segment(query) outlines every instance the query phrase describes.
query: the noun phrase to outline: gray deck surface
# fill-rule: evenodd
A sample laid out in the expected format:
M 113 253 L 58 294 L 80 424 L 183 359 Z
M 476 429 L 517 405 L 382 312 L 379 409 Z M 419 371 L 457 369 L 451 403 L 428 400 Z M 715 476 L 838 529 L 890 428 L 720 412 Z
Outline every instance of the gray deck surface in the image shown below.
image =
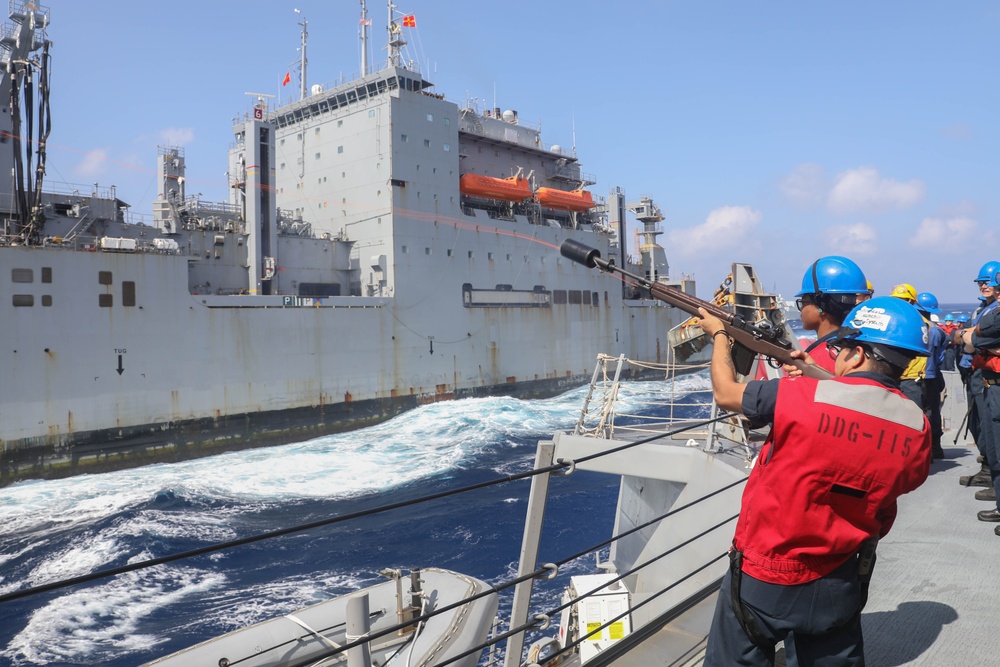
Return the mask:
M 978 452 L 970 441 L 954 445 L 955 433 L 950 430 L 942 439 L 946 458 L 933 463 L 929 479 L 916 491 L 900 498 L 898 517 L 890 533 L 880 544 L 868 603 L 862 615 L 868 667 L 979 665 L 1000 665 L 1000 536 L 994 535 L 994 524 L 977 521 L 976 512 L 995 507 L 993 503 L 975 500 L 974 494 L 980 487 L 961 487 L 959 477 L 977 472 L 981 466 L 975 461 Z M 614 664 L 620 666 L 700 665 L 715 602 L 715 595 L 664 629 L 658 635 Z M 959 420 L 945 420 L 946 428 Z

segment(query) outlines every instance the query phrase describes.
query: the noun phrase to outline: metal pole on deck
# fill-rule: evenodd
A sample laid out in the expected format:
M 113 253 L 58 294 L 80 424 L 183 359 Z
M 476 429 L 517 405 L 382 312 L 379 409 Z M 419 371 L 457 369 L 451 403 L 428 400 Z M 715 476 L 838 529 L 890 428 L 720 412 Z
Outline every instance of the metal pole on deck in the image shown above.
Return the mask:
M 366 636 L 370 631 L 369 618 L 370 605 L 368 593 L 360 593 L 349 598 L 347 602 L 346 617 L 346 640 L 351 642 Z M 370 643 L 366 642 L 347 651 L 347 661 L 348 667 L 371 667 Z
M 518 571 L 518 577 L 528 574 L 536 569 L 541 530 L 543 522 L 548 488 L 551 472 L 533 476 L 529 496 Z M 511 628 L 525 624 L 528 617 L 533 580 L 528 580 L 515 585 L 510 624 Z M 524 647 L 523 633 L 510 637 L 507 642 L 504 667 L 519 667 Z M 535 463 L 535 469 L 551 466 L 553 462 L 555 446 L 553 441 L 541 441 L 538 446 Z

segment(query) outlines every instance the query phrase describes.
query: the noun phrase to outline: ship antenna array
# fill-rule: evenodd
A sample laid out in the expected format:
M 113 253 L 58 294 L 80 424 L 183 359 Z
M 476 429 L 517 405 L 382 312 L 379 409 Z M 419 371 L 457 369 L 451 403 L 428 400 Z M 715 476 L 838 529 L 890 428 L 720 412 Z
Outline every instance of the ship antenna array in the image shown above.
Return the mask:
M 306 96 L 307 64 L 307 39 L 308 35 L 307 28 L 308 22 L 300 10 L 295 7 L 294 12 L 302 16 L 302 20 L 298 25 L 302 27 L 301 34 L 300 61 L 300 99 L 304 100 Z
M 256 92 L 245 91 L 244 95 L 256 97 L 257 108 L 259 108 L 263 111 L 267 111 L 268 108 L 267 99 L 276 97 L 276 95 Z
M 361 77 L 368 75 L 368 49 L 367 45 L 368 37 L 368 28 L 372 23 L 367 17 L 367 13 L 366 0 L 360 0 L 361 8 L 361 16 L 359 21 L 361 49 Z

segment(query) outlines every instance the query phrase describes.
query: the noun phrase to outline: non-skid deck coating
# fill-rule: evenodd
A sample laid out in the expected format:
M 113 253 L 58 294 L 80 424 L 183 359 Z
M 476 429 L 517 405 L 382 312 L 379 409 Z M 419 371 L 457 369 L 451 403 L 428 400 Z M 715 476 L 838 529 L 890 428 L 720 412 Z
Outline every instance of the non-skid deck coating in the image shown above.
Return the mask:
M 919 489 L 900 498 L 898 517 L 889 535 L 880 542 L 868 603 L 862 615 L 867 667 L 998 665 L 1000 661 L 1000 537 L 993 532 L 997 525 L 976 520 L 976 512 L 996 507 L 993 503 L 974 499 L 974 493 L 982 487 L 961 487 L 958 478 L 979 471 L 978 452 L 970 439 L 953 444 L 964 410 L 964 400 L 950 407 L 943 442 L 946 458 L 932 464 L 930 477 Z M 613 664 L 617 667 L 701 665 L 715 601 L 715 595 L 665 628 L 657 636 Z

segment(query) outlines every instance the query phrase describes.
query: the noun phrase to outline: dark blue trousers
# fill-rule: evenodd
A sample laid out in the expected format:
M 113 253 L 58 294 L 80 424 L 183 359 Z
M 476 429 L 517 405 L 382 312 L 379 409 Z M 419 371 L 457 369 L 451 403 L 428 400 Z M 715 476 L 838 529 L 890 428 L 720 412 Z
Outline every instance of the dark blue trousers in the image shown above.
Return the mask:
M 861 602 L 857 570 L 857 556 L 852 556 L 846 563 L 825 577 L 805 584 L 787 586 L 765 583 L 743 573 L 741 591 L 744 604 L 771 645 L 770 650 L 760 649 L 749 639 L 736 618 L 731 605 L 731 573 L 727 573 L 722 583 L 706 650 L 704 667 L 772 667 L 775 659 L 774 643 L 784 640 L 787 667 L 864 667 L 863 641 L 859 610 Z
M 1000 385 L 984 387 L 983 402 L 984 408 L 980 427 L 981 436 L 984 446 L 986 460 L 990 470 L 994 490 L 998 493 L 997 508 L 1000 512 Z M 992 373 L 990 377 L 995 377 Z

